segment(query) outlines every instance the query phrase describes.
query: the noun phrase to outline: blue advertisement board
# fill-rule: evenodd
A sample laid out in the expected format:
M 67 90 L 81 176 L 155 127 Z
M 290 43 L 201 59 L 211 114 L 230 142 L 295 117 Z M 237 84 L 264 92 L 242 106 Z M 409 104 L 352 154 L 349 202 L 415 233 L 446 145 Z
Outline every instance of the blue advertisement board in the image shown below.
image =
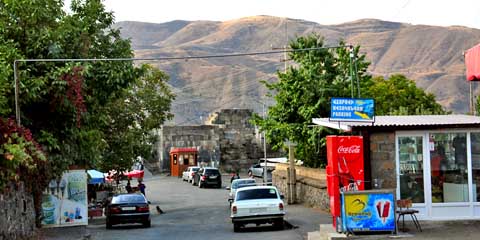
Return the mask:
M 359 121 L 374 122 L 374 99 L 363 99 L 341 98 L 332 98 L 331 103 L 330 120 L 345 121 Z
M 396 228 L 394 196 L 393 192 L 360 191 L 354 192 L 342 193 L 342 220 L 344 232 L 358 232 L 379 231 L 394 232 Z

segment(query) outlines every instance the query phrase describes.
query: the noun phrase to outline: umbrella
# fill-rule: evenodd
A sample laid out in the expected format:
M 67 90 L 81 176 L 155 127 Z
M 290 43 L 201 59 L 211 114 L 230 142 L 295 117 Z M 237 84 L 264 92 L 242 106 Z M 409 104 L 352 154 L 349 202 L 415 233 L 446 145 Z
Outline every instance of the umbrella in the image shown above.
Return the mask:
M 94 184 L 103 183 L 105 182 L 105 178 L 103 173 L 92 169 L 93 170 L 88 170 L 87 172 L 89 176 L 89 184 Z

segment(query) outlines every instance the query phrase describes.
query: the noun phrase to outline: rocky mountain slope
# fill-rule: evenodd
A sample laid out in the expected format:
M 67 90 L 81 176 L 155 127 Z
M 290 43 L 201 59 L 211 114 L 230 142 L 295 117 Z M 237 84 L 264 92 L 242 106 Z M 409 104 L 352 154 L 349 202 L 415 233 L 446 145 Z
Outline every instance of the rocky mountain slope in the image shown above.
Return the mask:
M 175 21 L 158 24 L 135 22 L 119 22 L 116 26 L 120 28 L 123 36 L 131 39 L 136 57 L 142 58 L 163 57 L 178 57 L 266 51 L 285 46 L 288 41 L 300 35 L 316 32 L 325 37 L 327 46 L 335 46 L 341 38 L 354 45 L 359 44 L 371 63 L 369 71 L 374 75 L 386 76 L 397 73 L 403 74 L 416 81 L 417 85 L 436 95 L 438 101 L 447 109 L 457 113 L 465 113 L 469 111 L 468 101 L 469 85 L 464 79 L 465 67 L 462 52 L 480 42 L 480 30 L 458 26 L 444 27 L 408 24 L 367 19 L 336 25 L 323 25 L 308 21 L 267 16 L 256 16 L 222 22 L 208 21 Z M 258 112 L 262 112 L 262 103 L 273 104 L 272 100 L 265 97 L 267 90 L 258 80 L 276 81 L 276 71 L 284 70 L 283 54 L 270 54 L 239 57 L 150 61 L 171 76 L 170 83 L 178 97 L 172 106 L 175 116 L 174 123 L 183 125 L 200 123 L 212 112 L 222 108 L 251 108 Z

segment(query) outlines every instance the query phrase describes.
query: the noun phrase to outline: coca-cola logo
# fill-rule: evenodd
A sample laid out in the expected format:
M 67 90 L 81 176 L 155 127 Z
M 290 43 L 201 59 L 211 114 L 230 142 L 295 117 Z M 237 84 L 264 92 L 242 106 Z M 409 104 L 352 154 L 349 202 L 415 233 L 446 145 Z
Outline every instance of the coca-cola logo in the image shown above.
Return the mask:
M 359 154 L 360 152 L 360 145 L 354 145 L 350 146 L 339 146 L 337 150 L 338 153 L 349 154 Z

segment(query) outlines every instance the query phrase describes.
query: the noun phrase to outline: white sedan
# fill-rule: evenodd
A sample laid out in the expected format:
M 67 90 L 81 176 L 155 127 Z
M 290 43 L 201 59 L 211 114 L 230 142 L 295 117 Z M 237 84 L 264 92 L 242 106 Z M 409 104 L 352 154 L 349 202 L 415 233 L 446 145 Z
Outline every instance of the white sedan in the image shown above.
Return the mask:
M 237 190 L 231 206 L 231 217 L 234 229 L 236 233 L 239 229 L 247 224 L 252 223 L 258 225 L 268 223 L 279 229 L 283 229 L 284 224 L 283 220 L 285 213 L 284 203 L 282 200 L 283 196 L 279 194 L 277 188 L 273 186 L 255 186 L 242 188 Z
M 188 183 L 193 182 L 193 177 L 195 174 L 200 168 L 201 167 L 189 167 L 183 172 L 182 176 L 182 180 L 185 181 L 190 182 Z

